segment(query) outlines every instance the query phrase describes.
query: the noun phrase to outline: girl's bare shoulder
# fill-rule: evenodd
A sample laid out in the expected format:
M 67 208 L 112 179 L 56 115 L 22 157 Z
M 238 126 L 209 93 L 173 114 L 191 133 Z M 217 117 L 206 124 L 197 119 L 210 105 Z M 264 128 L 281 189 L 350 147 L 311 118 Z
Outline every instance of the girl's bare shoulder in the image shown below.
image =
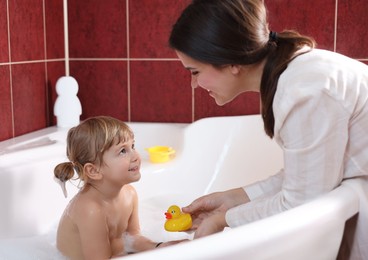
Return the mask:
M 128 184 L 126 186 L 125 184 L 122 188 L 121 193 L 126 196 L 131 195 L 129 196 L 137 197 L 137 193 L 135 188 L 132 185 Z
M 98 215 L 104 214 L 103 213 L 103 205 L 100 199 L 92 195 L 94 194 L 80 192 L 73 198 L 68 206 L 69 210 L 69 214 L 71 218 L 77 221 L 78 220 L 80 216 L 84 216 L 83 218 L 87 217 L 85 216 L 91 217 L 95 216 L 96 217 L 102 217 Z

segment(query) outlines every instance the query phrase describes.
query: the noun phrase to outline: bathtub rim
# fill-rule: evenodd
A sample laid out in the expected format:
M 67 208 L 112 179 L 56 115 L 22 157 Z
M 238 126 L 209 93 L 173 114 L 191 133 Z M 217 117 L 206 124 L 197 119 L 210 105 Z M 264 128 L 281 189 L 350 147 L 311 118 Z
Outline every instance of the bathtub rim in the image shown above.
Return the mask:
M 349 179 L 342 182 L 342 184 L 333 190 L 309 202 L 273 216 L 269 217 L 241 226 L 218 233 L 186 243 L 182 243 L 165 248 L 160 248 L 154 251 L 149 251 L 127 256 L 127 259 L 132 260 L 147 259 L 146 257 L 165 259 L 187 260 L 212 259 L 224 259 L 224 257 L 230 257 L 231 252 L 226 255 L 222 255 L 215 249 L 226 247 L 235 250 L 241 248 L 245 251 L 251 253 L 246 256 L 250 259 L 270 259 L 260 257 L 263 253 L 257 253 L 255 249 L 257 246 L 267 244 L 273 247 L 266 250 L 271 252 L 275 250 L 282 254 L 279 249 L 283 239 L 287 234 L 280 236 L 280 232 L 276 232 L 279 236 L 275 238 L 267 237 L 267 229 L 280 229 L 281 225 L 275 227 L 274 223 L 282 223 L 284 219 L 297 219 L 297 222 L 291 222 L 293 228 L 292 233 L 298 232 L 302 220 L 297 218 L 304 212 L 309 212 L 317 207 L 322 209 L 309 220 L 307 224 L 312 224 L 313 220 L 321 218 L 331 213 L 331 211 L 338 210 L 340 215 L 339 224 L 343 226 L 338 235 L 339 245 L 336 249 L 336 254 L 334 257 L 336 258 L 342 238 L 344 229 L 345 222 L 350 218 L 359 212 L 359 199 L 358 195 L 349 185 L 349 183 L 359 182 L 359 179 Z M 304 260 L 309 260 L 311 256 L 305 256 L 305 251 L 301 252 L 301 250 L 295 249 L 298 254 L 295 259 Z M 210 245 L 213 250 L 209 255 L 208 250 L 202 250 L 207 245 Z M 343 205 L 336 201 L 336 197 L 345 199 Z M 277 245 L 270 245 L 269 240 L 277 241 Z M 271 259 L 292 259 L 278 256 Z M 179 252 L 186 252 L 185 256 L 181 257 Z M 311 252 L 314 256 L 316 252 Z M 325 244 L 320 247 L 326 247 Z M 326 252 L 331 250 L 325 249 Z M 236 250 L 232 255 L 236 254 Z

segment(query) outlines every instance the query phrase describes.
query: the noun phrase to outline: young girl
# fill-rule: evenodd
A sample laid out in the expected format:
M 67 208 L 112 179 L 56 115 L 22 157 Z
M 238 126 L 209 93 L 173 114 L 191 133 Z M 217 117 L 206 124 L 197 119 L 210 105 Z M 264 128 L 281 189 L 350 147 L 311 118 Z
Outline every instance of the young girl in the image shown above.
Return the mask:
M 70 202 L 60 220 L 57 233 L 57 248 L 66 256 L 71 259 L 106 259 L 116 256 L 124 255 L 128 253 L 148 250 L 174 243 L 169 242 L 162 245 L 140 235 L 140 229 L 138 217 L 138 201 L 136 191 L 129 183 L 135 182 L 140 179 L 140 157 L 134 147 L 134 135 L 131 129 L 124 123 L 114 118 L 101 116 L 88 119 L 76 127 L 69 130 L 67 138 L 67 156 L 70 161 L 57 165 L 54 171 L 55 177 L 64 182 L 72 178 L 75 170 L 84 184 L 80 191 Z

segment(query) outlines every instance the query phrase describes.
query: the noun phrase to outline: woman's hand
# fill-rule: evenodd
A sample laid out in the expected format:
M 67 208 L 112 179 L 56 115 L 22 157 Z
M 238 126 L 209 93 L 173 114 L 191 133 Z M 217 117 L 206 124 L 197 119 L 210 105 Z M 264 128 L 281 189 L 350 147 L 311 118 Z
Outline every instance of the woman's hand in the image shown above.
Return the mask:
M 186 213 L 190 213 L 192 217 L 193 223 L 192 229 L 196 229 L 196 232 L 194 238 L 198 238 L 222 231 L 227 225 L 225 218 L 226 211 L 231 208 L 245 203 L 249 202 L 249 199 L 245 192 L 242 188 L 234 189 L 222 192 L 217 192 L 203 196 L 197 199 L 187 206 L 182 208 L 182 211 Z
M 208 214 L 207 217 L 203 218 L 203 216 L 201 216 L 201 220 L 199 225 L 198 226 L 194 235 L 194 239 L 210 235 L 224 230 L 224 228 L 228 226 L 225 217 L 226 211 L 222 212 L 223 211 L 217 211 L 219 212 L 214 212 L 212 215 Z

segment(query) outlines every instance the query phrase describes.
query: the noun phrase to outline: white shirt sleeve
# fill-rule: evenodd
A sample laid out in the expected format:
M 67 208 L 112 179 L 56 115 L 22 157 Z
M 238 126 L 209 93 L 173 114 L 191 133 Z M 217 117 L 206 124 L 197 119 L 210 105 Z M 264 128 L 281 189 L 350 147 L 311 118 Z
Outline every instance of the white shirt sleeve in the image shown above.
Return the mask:
M 246 193 L 251 201 L 269 196 L 275 194 L 281 190 L 282 183 L 283 181 L 284 173 L 283 169 L 276 174 L 264 180 L 253 183 L 244 187 L 243 188 Z
M 283 82 L 283 86 L 290 84 L 294 87 L 287 87 L 285 91 L 281 88 L 275 96 L 274 102 L 275 124 L 275 137 L 284 152 L 284 163 L 283 180 L 279 178 L 281 183 L 270 180 L 244 188 L 246 192 L 250 192 L 251 201 L 229 210 L 226 215 L 226 221 L 231 228 L 276 214 L 299 205 L 335 188 L 342 181 L 344 168 L 344 155 L 348 138 L 349 114 L 338 100 L 328 91 L 331 83 L 327 77 L 316 78 L 305 72 L 308 78 L 299 77 L 297 82 Z M 264 196 L 259 195 L 263 191 L 268 191 Z M 271 188 L 265 188 L 272 182 Z

